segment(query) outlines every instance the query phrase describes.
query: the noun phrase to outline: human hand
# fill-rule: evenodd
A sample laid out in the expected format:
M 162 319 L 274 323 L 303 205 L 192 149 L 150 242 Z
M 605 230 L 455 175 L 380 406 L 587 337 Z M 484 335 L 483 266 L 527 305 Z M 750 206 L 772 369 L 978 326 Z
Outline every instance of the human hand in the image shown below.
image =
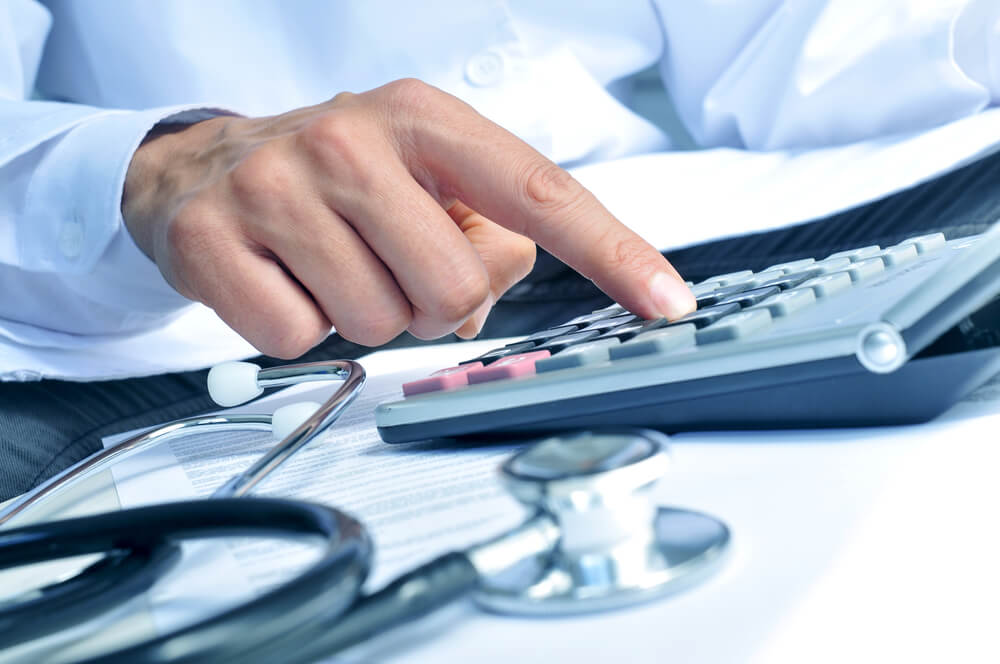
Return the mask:
M 455 331 L 465 337 L 475 336 L 496 300 L 531 269 L 535 253 L 533 240 L 593 281 L 611 297 L 642 317 L 677 317 L 695 308 L 693 297 L 676 272 L 655 249 L 623 225 L 566 172 L 456 98 L 416 80 L 400 80 L 362 94 L 343 93 L 322 104 L 264 118 L 220 117 L 149 137 L 135 153 L 127 174 L 122 206 L 125 222 L 137 245 L 156 263 L 168 282 L 185 297 L 202 302 L 263 353 L 285 358 L 295 358 L 323 339 L 333 325 L 343 338 L 369 346 L 385 343 L 406 329 L 419 338 L 434 338 Z

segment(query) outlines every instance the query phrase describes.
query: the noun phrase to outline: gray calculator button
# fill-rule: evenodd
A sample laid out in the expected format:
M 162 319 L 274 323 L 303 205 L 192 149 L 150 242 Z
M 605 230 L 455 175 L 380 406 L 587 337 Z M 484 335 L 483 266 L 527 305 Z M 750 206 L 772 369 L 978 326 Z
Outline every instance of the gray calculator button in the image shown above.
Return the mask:
M 655 330 L 643 333 L 627 342 L 609 349 L 610 357 L 614 360 L 645 355 L 662 353 L 680 348 L 692 346 L 695 344 L 695 333 L 696 327 L 692 324 L 684 324 Z
M 900 245 L 908 245 L 912 244 L 916 247 L 918 254 L 922 254 L 930 252 L 945 246 L 947 242 L 943 233 L 934 233 L 910 238 L 900 243 Z
M 911 244 L 903 244 L 890 247 L 882 251 L 879 255 L 886 265 L 892 267 L 907 263 L 917 258 L 918 254 L 916 246 Z
M 595 310 L 594 313 L 598 313 L 607 312 L 608 316 L 612 316 L 627 313 L 624 307 L 616 303 L 614 303 L 603 308 Z
M 882 273 L 886 267 L 881 258 L 870 258 L 855 262 L 845 270 L 850 276 L 853 282 L 859 282 Z
M 833 253 L 829 256 L 827 260 L 835 258 L 847 258 L 853 262 L 858 262 L 865 259 L 871 258 L 879 254 L 881 247 L 877 245 L 871 245 L 865 247 Z
M 809 266 L 815 262 L 815 258 L 807 258 L 803 259 L 787 262 L 774 265 L 767 268 L 763 271 L 775 271 L 779 270 L 786 274 L 799 271 Z
M 609 357 L 609 349 L 620 345 L 619 338 L 604 338 L 580 344 L 569 348 L 551 357 L 535 361 L 535 373 L 544 373 L 569 368 L 573 368 L 608 361 Z
M 750 309 L 767 309 L 773 318 L 786 316 L 814 304 L 816 300 L 815 294 L 811 288 L 790 290 L 777 294 Z
M 835 273 L 821 275 L 803 283 L 800 288 L 811 288 L 818 299 L 830 296 L 834 294 L 847 289 L 851 287 L 852 281 L 851 276 L 845 272 L 837 272 Z
M 755 288 L 769 281 L 778 279 L 786 274 L 786 272 L 782 270 L 769 270 L 761 272 L 754 275 L 754 277 L 747 282 L 748 287 Z
M 825 259 L 810 266 L 811 270 L 819 270 L 821 274 L 826 274 L 843 271 L 849 267 L 852 263 L 851 258 L 843 257 Z
M 755 275 L 751 270 L 745 270 L 743 271 L 736 272 L 710 277 L 706 282 L 716 282 L 720 285 L 725 286 L 744 282 L 750 279 Z
M 722 285 L 720 282 L 712 281 L 704 281 L 690 288 L 692 293 L 696 298 L 707 295 L 713 292 Z
M 765 309 L 749 309 L 738 313 L 727 316 L 713 324 L 702 329 L 695 334 L 698 345 L 742 338 L 767 327 L 771 321 L 771 317 L 769 311 Z

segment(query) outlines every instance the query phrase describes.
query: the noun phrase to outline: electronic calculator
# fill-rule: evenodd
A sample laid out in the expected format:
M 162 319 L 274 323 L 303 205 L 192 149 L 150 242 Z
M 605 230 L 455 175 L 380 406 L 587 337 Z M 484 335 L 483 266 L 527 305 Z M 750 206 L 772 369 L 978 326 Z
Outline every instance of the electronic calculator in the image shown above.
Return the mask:
M 1000 224 L 981 235 L 949 240 L 942 233 L 914 237 L 890 247 L 866 246 L 818 259 L 797 260 L 760 270 L 723 274 L 691 286 L 699 309 L 677 320 L 642 320 L 614 304 L 535 333 L 403 386 L 403 398 L 377 406 L 376 420 L 381 437 L 390 443 L 439 438 L 480 437 L 496 433 L 536 433 L 585 427 L 622 425 L 652 427 L 667 431 L 852 426 L 909 423 L 929 420 L 1000 370 Z

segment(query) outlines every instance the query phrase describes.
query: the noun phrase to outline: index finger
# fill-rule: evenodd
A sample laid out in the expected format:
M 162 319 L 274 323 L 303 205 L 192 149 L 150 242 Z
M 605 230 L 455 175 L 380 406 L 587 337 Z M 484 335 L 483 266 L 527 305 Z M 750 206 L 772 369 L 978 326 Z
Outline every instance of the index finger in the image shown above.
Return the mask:
M 614 217 L 595 197 L 564 170 L 517 138 L 463 104 L 466 110 L 451 117 L 413 128 L 417 157 L 445 197 L 456 197 L 499 224 L 527 236 L 591 280 L 617 302 L 645 318 L 677 318 L 695 309 L 695 299 L 676 271 L 656 249 Z

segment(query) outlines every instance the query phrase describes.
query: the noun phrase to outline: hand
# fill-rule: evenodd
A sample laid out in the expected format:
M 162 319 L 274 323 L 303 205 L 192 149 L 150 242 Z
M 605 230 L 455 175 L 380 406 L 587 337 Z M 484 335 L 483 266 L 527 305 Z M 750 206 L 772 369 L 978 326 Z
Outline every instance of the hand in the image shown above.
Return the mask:
M 169 133 L 152 134 L 136 152 L 127 173 L 122 208 L 127 227 L 140 248 L 155 262 L 169 283 L 183 295 L 212 307 L 222 319 L 262 352 L 285 358 L 295 358 L 323 339 L 333 325 L 344 338 L 369 346 L 385 343 L 406 329 L 419 338 L 433 338 L 455 331 L 464 336 L 476 335 L 494 302 L 529 271 L 535 258 L 533 240 L 591 279 L 613 298 L 643 317 L 677 317 L 694 308 L 694 299 L 673 268 L 656 250 L 623 225 L 566 172 L 453 96 L 414 80 L 401 80 L 362 94 L 343 93 L 323 104 L 265 118 L 218 117 Z

